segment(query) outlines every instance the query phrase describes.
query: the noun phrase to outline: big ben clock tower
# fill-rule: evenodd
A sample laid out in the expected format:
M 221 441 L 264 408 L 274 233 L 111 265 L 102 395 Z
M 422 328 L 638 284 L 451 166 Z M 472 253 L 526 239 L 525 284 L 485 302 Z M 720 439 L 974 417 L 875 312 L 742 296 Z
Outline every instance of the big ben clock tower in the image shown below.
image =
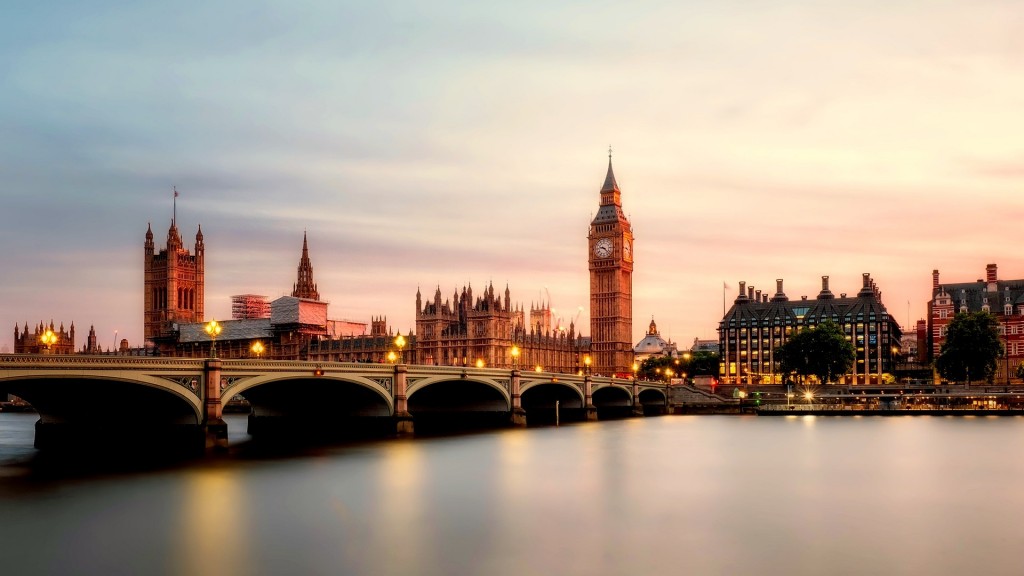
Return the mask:
M 631 225 L 622 210 L 620 190 L 615 179 L 609 150 L 609 161 L 607 175 L 600 193 L 600 207 L 590 226 L 588 237 L 590 282 L 590 300 L 592 371 L 602 375 L 630 374 L 633 360 L 632 343 L 632 295 L 633 237 Z

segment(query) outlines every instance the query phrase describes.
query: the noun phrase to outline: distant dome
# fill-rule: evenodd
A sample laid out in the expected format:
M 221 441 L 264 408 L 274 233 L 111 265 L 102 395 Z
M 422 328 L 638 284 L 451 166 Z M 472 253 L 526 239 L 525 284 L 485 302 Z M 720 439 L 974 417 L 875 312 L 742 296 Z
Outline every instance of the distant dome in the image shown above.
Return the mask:
M 670 355 L 674 356 L 677 352 L 676 345 L 663 339 L 658 332 L 656 324 L 653 318 L 652 318 L 647 335 L 633 348 L 634 354 L 637 360 L 642 360 L 652 356 Z

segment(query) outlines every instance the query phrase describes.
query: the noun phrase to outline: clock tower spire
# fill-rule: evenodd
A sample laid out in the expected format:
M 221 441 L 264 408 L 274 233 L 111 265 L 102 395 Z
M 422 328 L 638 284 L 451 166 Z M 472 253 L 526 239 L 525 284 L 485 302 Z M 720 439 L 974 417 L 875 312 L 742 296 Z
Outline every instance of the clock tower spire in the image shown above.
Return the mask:
M 590 283 L 591 352 L 593 372 L 606 375 L 621 374 L 630 374 L 633 360 L 632 351 L 632 296 L 633 240 L 632 227 L 622 210 L 621 193 L 613 171 L 610 147 L 607 175 L 600 191 L 600 202 L 598 212 L 591 223 L 588 236 Z

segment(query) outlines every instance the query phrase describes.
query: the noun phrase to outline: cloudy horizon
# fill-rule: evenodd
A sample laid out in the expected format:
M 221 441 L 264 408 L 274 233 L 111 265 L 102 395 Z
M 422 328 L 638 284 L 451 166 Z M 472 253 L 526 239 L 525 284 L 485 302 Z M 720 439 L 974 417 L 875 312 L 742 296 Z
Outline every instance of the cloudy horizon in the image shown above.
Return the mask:
M 924 317 L 934 268 L 947 283 L 983 278 L 986 264 L 998 263 L 1000 278 L 1024 278 L 1012 233 L 1024 212 L 1024 119 L 1019 112 L 1024 96 L 1024 12 L 1012 0 L 864 2 L 825 1 L 521 2 L 510 5 L 453 1 L 308 3 L 184 2 L 161 6 L 116 2 L 13 3 L 0 7 L 0 175 L 4 314 L 7 326 L 75 322 L 79 349 L 93 324 L 105 349 L 118 337 L 142 343 L 143 235 L 151 222 L 158 248 L 164 244 L 176 186 L 178 227 L 189 250 L 200 224 L 206 241 L 206 317 L 229 318 L 232 293 L 290 294 L 305 232 L 321 297 L 330 302 L 329 317 L 364 322 L 383 314 L 396 331 L 414 329 L 415 293 L 509 285 L 513 301 L 525 305 L 546 297 L 563 318 L 576 318 L 590 334 L 586 234 L 605 174 L 609 144 L 625 210 L 636 232 L 632 336 L 639 342 L 653 316 L 662 334 L 687 348 L 694 338 L 716 338 L 717 324 L 741 280 L 771 293 L 781 277 L 790 299 L 816 295 L 826 274 L 833 293 L 857 293 L 864 272 L 876 279 L 889 312 L 904 326 Z M 14 349 L 9 331 L 0 349 Z

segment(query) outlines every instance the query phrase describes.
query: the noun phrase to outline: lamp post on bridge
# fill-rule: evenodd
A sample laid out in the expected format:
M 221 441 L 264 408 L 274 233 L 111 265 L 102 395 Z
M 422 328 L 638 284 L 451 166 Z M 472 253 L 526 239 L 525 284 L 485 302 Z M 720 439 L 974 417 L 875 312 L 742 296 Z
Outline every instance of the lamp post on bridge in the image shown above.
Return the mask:
M 251 350 L 258 360 L 262 355 L 265 350 L 264 346 L 261 341 L 256 341 L 251 345 Z
M 213 318 L 209 323 L 207 323 L 204 329 L 211 339 L 211 358 L 217 358 L 216 347 L 215 348 L 216 339 L 222 331 L 222 326 Z
M 406 341 L 400 332 L 396 338 L 395 337 L 394 343 L 398 350 L 398 363 L 404 363 L 403 352 L 404 346 L 406 345 Z
M 56 343 L 58 339 L 56 335 L 51 329 L 47 329 L 40 337 L 40 342 L 46 346 L 46 353 L 52 353 L 52 345 Z

